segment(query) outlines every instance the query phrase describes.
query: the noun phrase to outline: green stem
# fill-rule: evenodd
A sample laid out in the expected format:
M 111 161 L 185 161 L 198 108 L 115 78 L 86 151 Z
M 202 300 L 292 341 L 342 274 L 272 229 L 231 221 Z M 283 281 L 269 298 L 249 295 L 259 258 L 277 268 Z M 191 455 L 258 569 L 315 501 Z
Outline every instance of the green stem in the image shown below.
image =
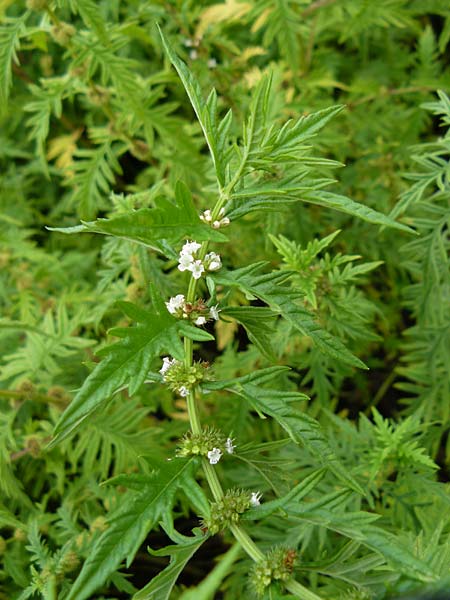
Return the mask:
M 264 558 L 264 554 L 260 550 L 246 532 L 241 526 L 237 524 L 230 525 L 230 529 L 236 539 L 241 545 L 246 552 L 255 562 L 259 562 Z
M 239 524 L 234 524 L 229 527 L 235 538 L 253 561 L 258 562 L 263 559 L 264 555 L 247 533 Z M 210 489 L 215 501 L 219 501 L 225 496 L 215 469 L 206 458 L 202 459 L 203 470 Z M 244 156 L 239 168 L 225 189 L 221 191 L 219 198 L 212 211 L 213 221 L 219 216 L 220 210 L 227 201 L 234 187 L 240 178 L 248 156 Z M 202 430 L 194 391 L 191 391 L 187 397 L 187 405 L 191 429 L 194 434 L 199 434 Z M 320 597 L 309 591 L 293 579 L 286 582 L 286 587 L 293 595 L 302 600 L 321 600 Z M 185 365 L 187 369 L 192 366 L 193 356 L 193 342 L 188 337 L 184 337 Z M 197 285 L 197 280 L 191 276 L 186 297 L 186 301 L 191 303 L 195 301 Z M 202 243 L 198 256 L 201 261 L 205 256 L 210 242 L 206 241 Z
M 205 457 L 203 460 L 203 469 L 210 488 L 214 498 L 216 501 L 220 501 L 224 495 L 222 487 L 219 480 L 216 472 L 213 467 Z
M 298 598 L 302 600 L 323 600 L 323 598 L 317 595 L 306 588 L 294 579 L 291 579 L 285 583 L 286 589 Z

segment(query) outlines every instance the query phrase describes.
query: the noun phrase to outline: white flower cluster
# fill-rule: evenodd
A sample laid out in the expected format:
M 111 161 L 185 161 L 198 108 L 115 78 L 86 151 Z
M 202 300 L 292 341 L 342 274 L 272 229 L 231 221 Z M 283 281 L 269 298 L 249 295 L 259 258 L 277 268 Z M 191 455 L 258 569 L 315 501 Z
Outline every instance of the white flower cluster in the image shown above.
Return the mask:
M 219 215 L 220 219 L 213 220 L 211 210 L 208 209 L 204 211 L 200 218 L 203 222 L 211 224 L 214 229 L 218 229 L 222 227 L 226 226 L 230 224 L 230 219 L 224 216 L 225 212 L 225 208 L 220 208 Z
M 195 325 L 204 325 L 209 320 L 218 320 L 220 311 L 217 305 L 209 307 L 205 307 L 202 300 L 194 306 L 190 303 L 186 303 L 184 294 L 179 294 L 170 298 L 168 302 L 165 302 L 168 312 L 178 318 L 188 319 L 191 318 Z M 198 314 L 199 311 L 204 311 L 204 314 Z M 196 316 L 193 320 L 192 316 Z
M 255 507 L 260 505 L 261 503 L 260 501 L 262 497 L 262 493 L 260 492 L 252 492 L 251 495 L 250 502 L 251 506 Z
M 166 381 L 166 373 L 174 366 L 181 363 L 174 358 L 164 357 L 163 360 L 163 364 L 159 372 L 162 376 L 164 381 Z M 177 390 L 181 397 L 185 397 L 189 395 L 189 389 L 185 385 L 181 385 Z
M 218 448 L 214 447 L 212 450 L 208 451 L 207 456 L 211 465 L 215 465 L 219 462 L 223 454 L 223 452 Z M 229 454 L 233 454 L 236 446 L 233 443 L 234 440 L 230 438 L 227 438 L 225 446 L 226 452 Z
M 220 255 L 213 252 L 207 254 L 202 261 L 202 260 L 197 259 L 196 254 L 201 247 L 199 243 L 193 241 L 191 242 L 186 242 L 180 252 L 178 269 L 181 271 L 190 271 L 195 279 L 199 279 L 206 270 L 211 271 L 216 271 L 222 267 Z
M 165 375 L 168 370 L 173 366 L 179 362 L 174 358 L 164 357 L 163 360 L 163 365 L 160 370 L 160 374 L 164 377 L 162 378 L 165 379 Z

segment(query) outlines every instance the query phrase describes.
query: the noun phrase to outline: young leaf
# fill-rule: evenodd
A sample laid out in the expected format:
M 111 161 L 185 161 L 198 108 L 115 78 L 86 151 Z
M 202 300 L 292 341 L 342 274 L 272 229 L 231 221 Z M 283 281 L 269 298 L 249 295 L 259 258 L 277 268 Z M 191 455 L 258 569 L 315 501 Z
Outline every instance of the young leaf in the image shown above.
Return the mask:
M 216 114 L 216 98 L 214 90 L 210 95 L 206 103 L 203 99 L 200 87 L 198 83 L 186 65 L 176 54 L 171 45 L 158 26 L 159 31 L 163 44 L 166 53 L 177 72 L 181 80 L 201 127 L 211 155 L 220 185 L 224 185 L 224 166 L 221 161 L 221 157 L 217 145 L 217 137 L 218 133 L 216 123 L 217 119 Z M 222 135 L 230 126 L 225 123 L 221 125 Z

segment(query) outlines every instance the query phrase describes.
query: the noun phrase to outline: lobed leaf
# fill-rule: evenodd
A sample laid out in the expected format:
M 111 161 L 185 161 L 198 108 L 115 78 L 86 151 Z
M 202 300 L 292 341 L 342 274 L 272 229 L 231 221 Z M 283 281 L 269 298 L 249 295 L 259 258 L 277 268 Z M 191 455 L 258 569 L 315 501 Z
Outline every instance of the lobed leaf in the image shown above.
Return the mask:
M 182 488 L 189 497 L 189 489 L 199 488 L 194 478 L 197 463 L 193 460 L 177 459 L 173 461 L 161 463 L 158 469 L 149 475 L 146 482 L 141 482 L 140 488 L 136 493 L 132 492 L 126 502 L 122 502 L 119 507 L 108 520 L 108 527 L 94 543 L 80 573 L 71 588 L 66 600 L 87 600 L 119 566 L 124 559 L 129 567 L 138 549 L 151 529 L 164 517 L 171 520 L 171 512 L 177 490 Z
M 100 219 L 77 226 L 65 228 L 47 228 L 53 231 L 68 234 L 75 234 L 85 232 L 90 232 L 113 236 L 142 244 L 161 252 L 168 252 L 161 243 L 164 240 L 173 243 L 178 242 L 182 239 L 191 237 L 199 241 L 209 240 L 217 242 L 226 241 L 227 237 L 222 233 L 202 223 L 194 206 L 191 194 L 184 184 L 178 182 L 176 190 L 176 204 L 172 203 L 168 199 L 161 197 L 155 200 L 156 208 L 144 208 L 116 215 L 108 219 Z
M 145 380 L 152 360 L 163 352 L 181 360 L 183 359 L 183 347 L 179 335 L 180 323 L 169 314 L 157 292 L 153 288 L 153 311 L 148 311 L 128 302 L 118 303 L 125 313 L 140 323 L 135 327 L 115 328 L 110 332 L 123 340 L 101 350 L 98 355 L 104 358 L 87 378 L 56 425 L 54 433 L 55 437 L 48 447 L 52 447 L 72 433 L 95 411 L 105 406 L 111 397 L 122 388 L 127 387 L 131 396 L 135 393 Z M 182 333 L 190 337 L 198 340 L 200 329 L 184 324 Z

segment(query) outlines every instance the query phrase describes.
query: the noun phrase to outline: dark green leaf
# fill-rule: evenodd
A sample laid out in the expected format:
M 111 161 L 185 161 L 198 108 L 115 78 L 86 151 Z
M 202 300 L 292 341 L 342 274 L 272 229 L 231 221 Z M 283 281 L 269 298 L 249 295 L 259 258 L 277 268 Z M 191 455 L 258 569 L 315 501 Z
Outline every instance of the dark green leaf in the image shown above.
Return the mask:
M 278 314 L 266 307 L 228 307 L 221 310 L 222 316 L 228 316 L 234 319 L 243 325 L 251 342 L 253 342 L 264 356 L 269 360 L 276 361 L 275 351 L 273 347 L 274 331 L 274 324 Z
M 341 464 L 330 447 L 324 435 L 320 424 L 313 418 L 290 405 L 291 402 L 305 399 L 302 394 L 265 389 L 252 384 L 246 383 L 230 388 L 233 392 L 246 398 L 257 412 L 268 415 L 275 419 L 279 424 L 290 436 L 295 443 L 303 445 L 313 456 L 317 458 L 325 465 L 345 484 L 359 493 L 365 494 L 361 487 Z
M 66 600 L 87 600 L 119 566 L 124 559 L 130 565 L 138 549 L 151 529 L 163 518 L 171 519 L 171 512 L 177 490 L 182 488 L 188 496 L 190 488 L 199 488 L 194 478 L 196 461 L 177 459 L 162 464 L 150 475 L 137 493 L 131 492 L 129 498 L 121 504 L 108 520 L 108 527 L 91 547 L 88 557 L 80 573 L 71 588 Z
M 114 328 L 112 334 L 123 339 L 122 340 L 101 350 L 98 354 L 104 358 L 88 377 L 55 427 L 55 438 L 50 445 L 51 447 L 75 431 L 89 415 L 106 404 L 112 395 L 124 387 L 128 387 L 130 395 L 134 394 L 144 381 L 152 360 L 164 352 L 182 361 L 183 355 L 183 348 L 179 335 L 180 323 L 169 314 L 162 300 L 153 288 L 153 307 L 150 312 L 131 303 L 123 302 L 118 304 L 126 314 L 140 324 L 134 327 Z M 199 328 L 183 325 L 183 334 L 198 339 Z
M 298 303 L 302 295 L 283 284 L 293 273 L 288 271 L 275 271 L 266 274 L 260 273 L 267 263 L 261 262 L 237 270 L 219 273 L 214 276 L 215 282 L 238 287 L 245 292 L 250 299 L 259 298 L 268 304 L 271 309 L 276 311 L 303 335 L 309 336 L 320 351 L 336 360 L 361 368 L 367 368 L 362 361 L 353 355 L 340 340 L 321 328 L 310 313 Z
M 133 600 L 169 600 L 170 595 L 174 585 L 179 575 L 193 555 L 197 551 L 207 538 L 203 536 L 199 538 L 193 538 L 190 542 L 183 545 L 176 545 L 168 546 L 156 552 L 151 551 L 151 554 L 157 556 L 170 556 L 170 562 L 168 566 L 148 583 L 148 584 L 133 596 Z
M 145 208 L 114 216 L 108 219 L 100 219 L 77 226 L 66 228 L 49 228 L 50 230 L 70 234 L 84 232 L 90 232 L 110 235 L 143 244 L 164 253 L 164 249 L 159 242 L 165 240 L 174 243 L 189 237 L 202 241 L 209 240 L 218 242 L 227 240 L 225 235 L 202 223 L 193 204 L 192 197 L 185 185 L 179 182 L 176 189 L 176 205 L 165 198 L 159 197 L 156 201 L 157 206 L 153 209 Z

